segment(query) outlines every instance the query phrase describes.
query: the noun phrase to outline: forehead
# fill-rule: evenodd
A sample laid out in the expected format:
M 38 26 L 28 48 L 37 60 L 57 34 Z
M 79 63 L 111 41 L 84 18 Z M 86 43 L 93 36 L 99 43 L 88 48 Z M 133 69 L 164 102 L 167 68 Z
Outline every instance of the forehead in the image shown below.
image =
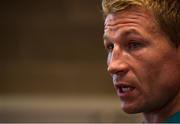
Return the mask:
M 154 19 L 153 16 L 153 14 L 149 11 L 144 9 L 144 8 L 137 7 L 133 7 L 128 9 L 127 9 L 117 12 L 108 14 L 105 20 L 105 24 L 109 23 L 113 23 L 113 21 L 123 18 L 138 19 L 144 19 L 142 20 L 146 19 L 150 19 L 148 18 Z
M 134 8 L 136 7 L 129 9 L 114 13 L 108 14 L 105 20 L 104 27 L 105 25 L 105 32 L 110 31 L 114 31 L 125 28 L 131 28 L 131 27 L 139 29 L 141 28 L 147 30 L 151 31 L 155 31 L 157 27 L 155 24 L 155 20 L 153 15 L 149 12 L 142 8 Z

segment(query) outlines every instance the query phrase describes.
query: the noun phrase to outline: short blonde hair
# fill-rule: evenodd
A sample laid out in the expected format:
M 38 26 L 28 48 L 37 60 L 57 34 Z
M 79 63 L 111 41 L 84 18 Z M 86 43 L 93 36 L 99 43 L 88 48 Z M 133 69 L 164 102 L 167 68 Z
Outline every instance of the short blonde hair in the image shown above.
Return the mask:
M 180 42 L 180 0 L 103 0 L 102 3 L 102 7 L 104 16 L 106 17 L 108 14 L 113 13 L 120 11 L 125 10 L 131 7 L 136 7 L 136 6 L 144 8 L 153 13 L 158 25 L 159 25 L 160 29 L 169 37 L 173 44 L 174 44 L 177 46 L 179 46 Z

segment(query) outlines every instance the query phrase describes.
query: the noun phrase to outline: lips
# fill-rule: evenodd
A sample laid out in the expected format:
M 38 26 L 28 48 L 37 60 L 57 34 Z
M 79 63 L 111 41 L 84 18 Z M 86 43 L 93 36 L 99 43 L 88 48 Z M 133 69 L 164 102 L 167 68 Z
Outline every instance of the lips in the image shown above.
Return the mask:
M 133 91 L 134 87 L 126 85 L 122 85 L 124 86 L 118 86 L 118 88 L 120 92 L 120 93 L 124 93 Z
M 118 96 L 123 97 L 121 98 L 129 97 L 133 95 L 133 92 L 135 89 L 136 88 L 131 85 L 123 83 L 118 83 L 120 84 L 116 84 L 115 87 L 116 87 Z

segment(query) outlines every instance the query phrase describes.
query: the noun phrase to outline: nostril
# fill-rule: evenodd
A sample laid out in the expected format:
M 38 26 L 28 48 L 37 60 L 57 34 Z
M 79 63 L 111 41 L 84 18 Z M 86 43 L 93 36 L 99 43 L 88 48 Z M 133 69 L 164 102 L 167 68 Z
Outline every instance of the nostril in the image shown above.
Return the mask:
M 116 67 L 114 66 L 108 66 L 107 71 L 111 74 L 116 74 L 118 71 Z
M 116 73 L 112 74 L 111 73 L 113 80 L 113 82 L 118 82 L 119 81 L 127 75 L 128 71 L 117 71 Z

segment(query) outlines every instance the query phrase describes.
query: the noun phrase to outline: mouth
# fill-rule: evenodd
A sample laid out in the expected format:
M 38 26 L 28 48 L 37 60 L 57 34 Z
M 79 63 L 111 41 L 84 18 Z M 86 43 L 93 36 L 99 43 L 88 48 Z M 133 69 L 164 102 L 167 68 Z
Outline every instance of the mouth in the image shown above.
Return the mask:
M 133 91 L 135 90 L 135 87 L 125 84 L 117 84 L 119 85 L 115 85 L 115 86 L 117 90 L 117 95 L 121 97 L 122 98 L 124 98 L 129 97 L 133 95 Z
M 122 86 L 118 87 L 120 93 L 124 93 L 133 91 L 134 89 L 134 87 L 128 86 Z

